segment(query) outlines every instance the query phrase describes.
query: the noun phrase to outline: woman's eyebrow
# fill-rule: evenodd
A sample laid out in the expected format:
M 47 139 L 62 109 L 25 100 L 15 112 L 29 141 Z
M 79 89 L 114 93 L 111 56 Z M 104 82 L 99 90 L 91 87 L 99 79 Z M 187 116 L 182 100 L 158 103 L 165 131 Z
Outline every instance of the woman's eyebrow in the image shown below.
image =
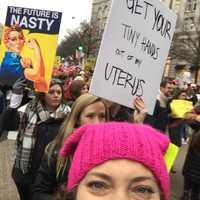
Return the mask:
M 135 183 L 148 180 L 152 181 L 156 183 L 156 181 L 153 177 L 149 176 L 137 176 L 139 177 L 135 177 L 131 179 L 131 182 L 137 182 Z
M 87 176 L 94 176 L 104 179 L 108 181 L 112 181 L 112 178 L 108 175 L 104 173 L 96 172 L 92 172 L 87 174 L 89 175 Z

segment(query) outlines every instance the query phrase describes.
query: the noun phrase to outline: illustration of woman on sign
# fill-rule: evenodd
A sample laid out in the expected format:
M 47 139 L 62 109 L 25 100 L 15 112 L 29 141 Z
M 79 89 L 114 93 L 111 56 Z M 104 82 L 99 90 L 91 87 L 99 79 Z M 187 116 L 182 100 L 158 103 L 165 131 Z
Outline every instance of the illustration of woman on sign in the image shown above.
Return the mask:
M 8 84 L 13 85 L 16 80 L 24 78 L 33 82 L 34 89 L 38 91 L 44 92 L 48 90 L 48 85 L 45 79 L 45 68 L 42 56 L 40 47 L 36 39 L 30 39 L 26 42 L 25 39 L 22 29 L 17 24 L 6 28 L 4 32 L 4 34 L 3 41 L 7 50 L 2 61 L 0 68 L 0 82 L 3 86 Z M 29 58 L 21 57 L 20 55 L 24 46 L 25 45 L 26 45 L 34 51 L 35 60 L 34 64 L 33 64 L 31 59 Z

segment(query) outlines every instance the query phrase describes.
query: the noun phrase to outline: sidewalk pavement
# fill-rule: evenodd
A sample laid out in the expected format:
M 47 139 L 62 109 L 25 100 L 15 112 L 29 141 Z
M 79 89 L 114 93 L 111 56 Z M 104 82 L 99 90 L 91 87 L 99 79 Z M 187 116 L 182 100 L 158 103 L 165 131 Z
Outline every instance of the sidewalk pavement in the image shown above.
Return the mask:
M 9 140 L 5 139 L 2 141 L 0 141 L 0 200 L 19 200 L 19 198 L 16 187 L 12 179 L 11 174 L 13 164 L 15 156 L 15 140 Z

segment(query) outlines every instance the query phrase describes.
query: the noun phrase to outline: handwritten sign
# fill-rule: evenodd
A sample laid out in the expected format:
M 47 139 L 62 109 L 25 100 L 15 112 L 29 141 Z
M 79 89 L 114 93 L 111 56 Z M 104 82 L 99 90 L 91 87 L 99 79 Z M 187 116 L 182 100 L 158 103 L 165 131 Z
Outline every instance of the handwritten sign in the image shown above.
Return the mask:
M 104 33 L 90 89 L 90 93 L 113 101 L 129 107 L 132 107 L 134 96 L 141 96 L 144 100 L 148 108 L 150 114 L 153 112 L 155 101 L 157 96 L 165 62 L 173 35 L 175 29 L 176 17 L 174 13 L 173 13 L 159 1 L 155 0 L 147 0 L 142 1 L 132 0 L 120 1 L 114 0 L 111 9 L 110 13 Z
M 2 43 L 0 51 L 0 84 L 5 85 L 12 86 L 17 79 L 26 79 L 30 84 L 36 91 L 44 92 L 48 92 L 49 85 L 51 78 L 56 51 L 58 35 L 61 21 L 62 13 L 56 11 L 42 10 L 31 8 L 20 7 L 12 6 L 8 6 L 7 9 L 5 24 L 3 31 Z
M 170 102 L 170 107 L 173 118 L 184 118 L 184 115 L 188 112 L 190 112 L 193 108 L 193 103 L 191 101 L 185 100 L 175 99 L 177 100 L 172 100 L 171 104 Z

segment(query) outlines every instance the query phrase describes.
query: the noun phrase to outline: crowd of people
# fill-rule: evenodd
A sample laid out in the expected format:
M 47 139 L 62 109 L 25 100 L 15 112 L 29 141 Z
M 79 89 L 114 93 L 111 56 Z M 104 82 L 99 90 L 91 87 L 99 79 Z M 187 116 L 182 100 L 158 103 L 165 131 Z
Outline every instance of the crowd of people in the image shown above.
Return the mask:
M 7 131 L 14 130 L 18 131 L 16 143 L 16 156 L 12 172 L 12 177 L 15 183 L 21 200 L 62 200 L 97 200 L 123 199 L 150 200 L 169 200 L 170 190 L 170 173 L 176 173 L 173 167 L 169 173 L 165 163 L 164 156 L 171 142 L 179 147 L 188 142 L 189 147 L 183 167 L 184 186 L 181 200 L 200 200 L 200 129 L 200 105 L 197 97 L 198 87 L 190 84 L 185 88 L 181 88 L 171 78 L 166 78 L 161 81 L 153 115 L 149 115 L 144 100 L 140 97 L 134 97 L 132 109 L 104 99 L 89 94 L 89 87 L 92 74 L 79 68 L 75 68 L 63 78 L 59 76 L 53 77 L 50 84 L 48 93 L 34 92 L 29 89 L 24 79 L 18 79 L 13 86 L 9 101 L 5 95 L 5 88 L 1 88 L 0 99 L 0 108 L 1 116 L 0 125 L 1 133 Z M 186 112 L 181 117 L 174 114 L 172 104 L 175 100 L 185 100 L 191 102 L 191 109 Z

